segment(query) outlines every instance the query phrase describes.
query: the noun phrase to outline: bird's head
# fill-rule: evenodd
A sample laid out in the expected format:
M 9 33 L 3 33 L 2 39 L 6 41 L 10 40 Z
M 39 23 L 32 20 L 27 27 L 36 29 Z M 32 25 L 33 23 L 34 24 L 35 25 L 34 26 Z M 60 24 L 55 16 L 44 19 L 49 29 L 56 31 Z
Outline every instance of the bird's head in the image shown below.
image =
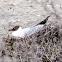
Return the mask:
M 21 26 L 15 26 L 14 28 L 7 30 L 10 31 L 14 31 L 19 30 L 17 29 Z

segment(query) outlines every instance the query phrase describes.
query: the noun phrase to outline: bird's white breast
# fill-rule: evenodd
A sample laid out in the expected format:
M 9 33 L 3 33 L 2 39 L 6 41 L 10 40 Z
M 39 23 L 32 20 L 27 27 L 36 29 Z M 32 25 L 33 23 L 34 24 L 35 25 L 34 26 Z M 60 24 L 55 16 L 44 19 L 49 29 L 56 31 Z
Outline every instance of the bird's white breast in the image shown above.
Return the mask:
M 42 29 L 44 25 L 37 25 L 39 26 L 34 26 L 22 29 L 21 27 L 16 31 L 13 32 L 12 35 L 18 37 L 22 37 L 22 38 L 26 36 L 29 36 L 35 33 L 36 32 L 37 32 Z

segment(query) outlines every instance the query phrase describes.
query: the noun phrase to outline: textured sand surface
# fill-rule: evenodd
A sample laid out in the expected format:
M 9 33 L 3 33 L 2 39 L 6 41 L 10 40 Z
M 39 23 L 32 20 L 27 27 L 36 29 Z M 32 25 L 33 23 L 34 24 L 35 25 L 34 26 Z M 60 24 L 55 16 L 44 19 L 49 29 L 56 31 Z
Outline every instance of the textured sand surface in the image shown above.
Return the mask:
M 61 62 L 62 60 L 62 38 L 61 40 L 62 36 L 62 1 L 58 0 L 0 0 L 0 62 L 47 62 L 45 61 L 50 62 Z M 47 31 L 43 33 L 45 34 L 40 34 L 40 36 L 39 33 L 36 33 L 29 38 L 21 39 L 17 39 L 10 37 L 8 39 L 8 35 L 12 33 L 7 30 L 17 25 L 20 25 L 22 28 L 31 26 L 36 24 L 44 19 L 48 16 L 50 16 L 48 15 L 52 14 L 47 23 L 45 27 L 45 29 L 42 29 L 44 30 L 40 32 Z M 53 30 L 49 29 L 52 27 L 48 27 L 49 23 L 51 26 L 55 26 L 51 29 Z M 51 39 L 49 37 L 51 36 L 51 38 L 55 38 L 51 41 Z M 46 44 L 45 39 L 46 38 L 47 38 L 47 42 Z M 57 35 L 54 34 L 55 32 L 56 34 L 58 33 L 59 34 Z M 40 42 L 40 44 L 39 46 L 38 42 Z M 44 35 L 46 35 L 46 37 L 44 37 Z M 26 43 L 25 44 L 25 41 L 28 42 Z M 50 31 L 51 33 L 49 36 Z M 47 26 L 48 28 L 48 29 L 46 28 Z M 56 29 L 57 31 L 57 33 L 56 33 Z M 26 45 L 27 44 L 28 44 L 28 46 Z M 39 36 L 37 36 L 38 34 Z M 43 41 L 41 42 L 39 41 Z M 43 39 L 42 37 L 43 36 Z

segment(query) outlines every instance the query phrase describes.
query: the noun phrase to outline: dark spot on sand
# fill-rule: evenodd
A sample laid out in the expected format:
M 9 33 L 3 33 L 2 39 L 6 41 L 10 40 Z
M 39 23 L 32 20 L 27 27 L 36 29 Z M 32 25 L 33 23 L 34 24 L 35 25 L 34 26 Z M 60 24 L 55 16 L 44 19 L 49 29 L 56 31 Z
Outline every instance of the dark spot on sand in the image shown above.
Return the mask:
M 2 56 L 6 55 L 5 54 L 5 50 L 2 50 Z

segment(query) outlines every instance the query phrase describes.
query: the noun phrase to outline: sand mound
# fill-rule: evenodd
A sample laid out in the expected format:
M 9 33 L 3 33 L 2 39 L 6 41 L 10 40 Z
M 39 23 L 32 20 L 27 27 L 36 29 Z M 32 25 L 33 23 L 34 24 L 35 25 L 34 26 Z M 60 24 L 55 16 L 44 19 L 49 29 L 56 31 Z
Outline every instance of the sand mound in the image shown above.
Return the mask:
M 43 28 L 44 29 L 34 34 L 29 37 L 22 38 L 8 37 L 4 38 L 3 40 L 5 43 L 5 49 L 2 50 L 2 52 L 1 56 L 4 57 L 5 62 L 7 57 L 7 61 L 10 60 L 10 62 L 61 62 L 62 60 L 61 59 L 62 55 L 61 57 L 62 54 L 61 49 L 62 48 L 61 41 L 61 37 L 59 29 L 59 27 L 55 26 L 53 26 L 49 24 L 50 25 L 47 25 Z

